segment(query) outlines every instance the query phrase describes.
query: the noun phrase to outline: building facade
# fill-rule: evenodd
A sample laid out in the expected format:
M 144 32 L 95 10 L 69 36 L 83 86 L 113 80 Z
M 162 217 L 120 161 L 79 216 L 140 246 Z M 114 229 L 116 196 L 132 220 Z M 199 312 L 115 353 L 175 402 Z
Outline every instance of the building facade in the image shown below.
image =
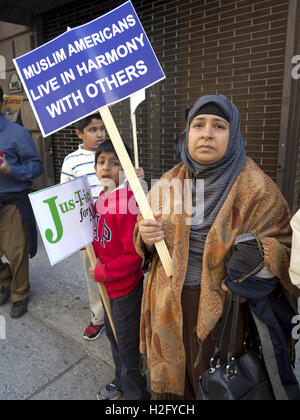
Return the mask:
M 299 104 L 300 94 L 300 67 L 300 6 L 297 0 L 172 0 L 159 1 L 133 0 L 133 4 L 166 75 L 166 79 L 147 90 L 146 99 L 137 110 L 137 122 L 140 164 L 144 167 L 147 181 L 157 179 L 177 162 L 175 145 L 177 137 L 185 128 L 185 111 L 199 96 L 210 93 L 224 94 L 234 101 L 241 113 L 242 124 L 241 129 L 245 142 L 247 153 L 281 188 L 293 211 L 300 207 L 300 111 Z M 0 38 L 0 55 L 4 50 L 8 60 L 50 40 L 64 32 L 68 26 L 73 27 L 86 23 L 120 5 L 124 1 L 112 0 L 80 0 L 71 2 L 53 2 L 52 8 L 45 10 L 36 9 L 35 15 L 31 17 L 32 24 L 26 27 L 29 42 L 18 49 L 16 39 Z M 44 153 L 49 174 L 44 181 L 47 185 L 58 181 L 63 158 L 78 147 L 78 140 L 74 132 L 74 127 L 70 126 L 44 140 L 36 138 L 36 142 L 43 142 Z M 128 144 L 132 143 L 129 100 L 125 100 L 111 109 L 122 137 Z M 30 114 L 29 104 L 24 102 L 24 126 L 32 130 L 38 130 L 32 118 L 25 116 Z M 7 52 L 7 44 L 15 40 L 15 51 Z

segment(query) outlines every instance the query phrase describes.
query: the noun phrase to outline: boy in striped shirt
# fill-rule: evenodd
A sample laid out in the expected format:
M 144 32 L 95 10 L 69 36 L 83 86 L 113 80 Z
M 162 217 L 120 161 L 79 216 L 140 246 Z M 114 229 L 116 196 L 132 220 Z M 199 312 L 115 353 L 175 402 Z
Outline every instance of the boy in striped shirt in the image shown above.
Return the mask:
M 88 116 L 75 123 L 76 133 L 82 142 L 77 150 L 65 157 L 61 172 L 61 184 L 70 181 L 82 176 L 87 175 L 93 198 L 95 203 L 103 189 L 96 175 L 95 166 L 95 153 L 98 146 L 104 142 L 106 138 L 105 127 L 99 112 Z M 84 338 L 88 340 L 94 340 L 99 337 L 104 327 L 104 311 L 98 291 L 93 281 L 89 276 L 87 258 L 87 254 L 85 250 L 81 250 L 80 253 L 88 288 L 90 304 L 92 315 L 91 323 L 86 329 L 84 333 Z M 144 178 L 144 172 L 142 168 L 137 168 L 136 173 L 139 178 Z

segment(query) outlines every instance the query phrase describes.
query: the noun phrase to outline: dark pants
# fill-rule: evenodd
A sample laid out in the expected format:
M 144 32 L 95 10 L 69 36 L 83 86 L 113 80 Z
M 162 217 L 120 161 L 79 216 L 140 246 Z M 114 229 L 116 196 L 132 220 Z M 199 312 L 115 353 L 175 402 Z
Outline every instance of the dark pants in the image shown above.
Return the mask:
M 16 205 L 9 204 L 4 206 L 0 211 L 0 287 L 5 287 L 10 288 L 12 301 L 15 302 L 23 300 L 27 298 L 30 290 L 29 275 L 29 256 L 27 246 L 27 232 L 19 210 Z M 1 259 L 4 254 L 10 263 L 3 263 Z
M 105 313 L 105 319 L 106 333 L 111 345 L 113 358 L 115 365 L 115 381 L 118 388 L 121 388 L 126 400 L 145 400 L 149 399 L 149 395 L 146 389 L 146 378 L 140 374 L 140 368 L 139 338 L 140 326 L 140 320 L 141 302 L 143 290 L 143 282 L 141 281 L 137 287 L 131 292 L 124 296 L 110 300 L 112 319 L 115 327 L 118 344 L 116 342 L 106 312 Z

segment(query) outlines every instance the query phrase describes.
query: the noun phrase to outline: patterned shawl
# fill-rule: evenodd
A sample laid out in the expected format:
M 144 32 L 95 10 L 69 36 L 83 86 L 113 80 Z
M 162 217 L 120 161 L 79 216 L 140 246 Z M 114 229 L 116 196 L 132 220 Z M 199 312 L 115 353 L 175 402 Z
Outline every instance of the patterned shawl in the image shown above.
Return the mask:
M 225 261 L 231 256 L 235 239 L 239 234 L 251 232 L 258 235 L 264 247 L 265 257 L 265 264 L 274 275 L 278 277 L 285 288 L 296 296 L 300 295 L 299 289 L 292 285 L 289 276 L 289 266 L 291 239 L 290 214 L 288 206 L 277 186 L 251 159 L 247 158 L 246 165 L 237 178 L 208 234 L 204 252 L 200 300 L 196 330 L 199 340 L 204 341 L 212 331 L 221 317 L 224 308 L 225 294 L 221 289 L 221 283 L 226 277 Z M 186 166 L 181 163 L 163 176 L 149 193 L 149 203 L 156 196 L 161 184 L 176 181 L 171 191 L 170 210 L 165 208 L 167 200 L 163 200 L 162 195 L 155 203 L 153 211 L 162 213 L 161 221 L 165 233 L 166 243 L 172 257 L 174 274 L 172 278 L 167 277 L 156 252 L 154 254 L 145 286 L 142 303 L 140 352 L 147 358 L 147 363 L 150 370 L 151 388 L 153 392 L 160 394 L 166 393 L 183 395 L 184 389 L 186 362 L 182 334 L 182 321 L 181 294 L 186 273 L 188 261 L 190 227 L 188 221 L 191 217 L 191 191 L 184 187 L 185 179 L 189 179 L 189 172 Z M 134 236 L 135 244 L 138 253 L 145 259 L 144 248 L 137 225 Z M 177 200 L 180 194 L 184 201 L 180 215 L 178 209 L 181 203 Z

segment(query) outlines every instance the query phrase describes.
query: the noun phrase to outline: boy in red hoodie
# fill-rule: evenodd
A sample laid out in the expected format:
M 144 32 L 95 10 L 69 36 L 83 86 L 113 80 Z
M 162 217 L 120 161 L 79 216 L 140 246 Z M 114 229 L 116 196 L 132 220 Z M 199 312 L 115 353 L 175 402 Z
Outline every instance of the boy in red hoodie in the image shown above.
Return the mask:
M 93 246 L 99 262 L 96 266 L 89 269 L 91 276 L 98 282 L 104 282 L 107 289 L 110 300 L 112 319 L 115 327 L 117 339 L 117 344 L 106 313 L 105 316 L 106 333 L 111 345 L 115 368 L 115 379 L 101 390 L 98 395 L 98 399 L 103 400 L 119 399 L 123 394 L 126 400 L 142 400 L 149 399 L 149 395 L 146 389 L 146 379 L 140 373 L 139 333 L 140 327 L 140 314 L 143 285 L 142 260 L 136 252 L 133 242 L 133 234 L 137 219 L 138 207 L 126 180 L 121 166 L 111 141 L 106 141 L 98 147 L 95 157 L 95 167 L 97 176 L 104 188 L 95 205 L 96 214 Z M 132 151 L 126 146 L 129 155 L 132 160 Z

